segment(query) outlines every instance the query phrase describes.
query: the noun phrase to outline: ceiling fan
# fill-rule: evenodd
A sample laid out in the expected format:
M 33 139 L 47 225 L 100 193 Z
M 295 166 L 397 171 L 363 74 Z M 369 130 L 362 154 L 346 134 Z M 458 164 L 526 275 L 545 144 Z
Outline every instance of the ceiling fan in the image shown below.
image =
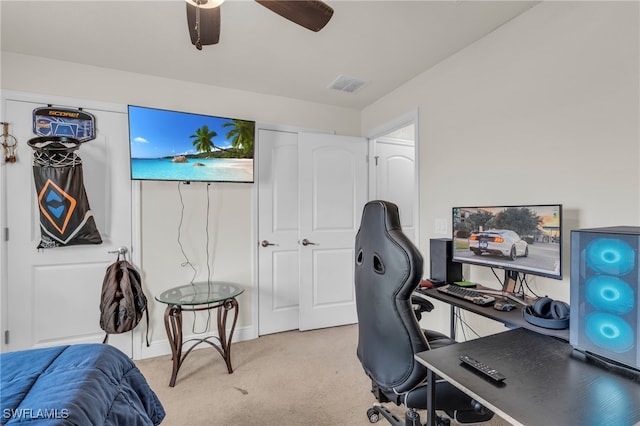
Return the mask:
M 293 22 L 315 32 L 320 31 L 329 21 L 333 14 L 333 9 L 321 0 L 254 0 L 258 3 L 292 22 Z M 203 45 L 210 45 L 219 43 L 220 29 L 220 6 L 224 0 L 186 0 L 186 5 L 188 25 L 191 41 L 199 51 Z

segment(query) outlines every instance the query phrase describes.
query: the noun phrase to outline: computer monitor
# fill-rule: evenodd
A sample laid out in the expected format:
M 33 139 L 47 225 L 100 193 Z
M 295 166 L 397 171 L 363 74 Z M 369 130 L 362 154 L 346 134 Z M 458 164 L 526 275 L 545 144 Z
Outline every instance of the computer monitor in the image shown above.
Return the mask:
M 464 207 L 452 207 L 452 234 L 453 246 L 452 261 L 494 268 L 504 269 L 505 275 L 502 290 L 512 292 L 518 278 L 518 273 L 542 276 L 560 280 L 562 276 L 562 204 L 546 204 L 540 205 L 490 206 Z

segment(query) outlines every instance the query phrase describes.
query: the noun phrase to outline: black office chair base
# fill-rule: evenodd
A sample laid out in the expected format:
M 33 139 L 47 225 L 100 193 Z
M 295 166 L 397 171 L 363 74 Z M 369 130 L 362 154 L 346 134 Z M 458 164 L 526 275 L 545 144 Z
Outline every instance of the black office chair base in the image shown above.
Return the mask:
M 381 416 L 387 420 L 392 426 L 422 426 L 420 415 L 416 410 L 410 409 L 405 412 L 405 419 L 403 421 L 397 416 L 384 406 L 376 404 L 367 411 L 367 417 L 371 423 L 375 423 L 379 421 Z M 436 420 L 436 426 L 450 426 L 450 420 L 447 418 L 438 416 Z
M 419 404 L 424 399 L 419 395 L 413 394 L 412 397 L 416 399 L 410 402 L 412 403 L 406 412 L 404 422 L 386 408 L 383 404 L 387 403 L 394 404 L 399 407 L 405 406 L 406 401 L 404 397 L 389 391 L 385 393 L 373 380 L 372 383 L 371 392 L 376 400 L 373 407 L 368 410 L 367 414 L 371 423 L 377 422 L 382 415 L 390 424 L 399 426 L 420 425 L 419 414 L 417 410 L 426 410 L 428 407 Z M 456 392 L 452 393 L 449 391 L 454 388 L 449 384 L 438 379 L 438 385 L 443 395 L 448 395 L 449 399 L 458 397 L 467 398 L 469 404 L 467 409 L 461 410 L 450 407 L 444 408 L 445 404 L 441 404 L 438 410 L 444 414 L 436 419 L 436 424 L 439 426 L 449 425 L 450 419 L 454 419 L 458 424 L 476 424 L 485 422 L 490 420 L 494 414 L 489 410 L 476 401 Z M 416 388 L 411 392 L 423 392 L 427 390 L 426 386 Z M 463 403 L 452 404 L 459 407 L 464 407 Z M 418 421 L 413 420 L 418 415 Z M 414 406 L 413 403 L 419 403 Z

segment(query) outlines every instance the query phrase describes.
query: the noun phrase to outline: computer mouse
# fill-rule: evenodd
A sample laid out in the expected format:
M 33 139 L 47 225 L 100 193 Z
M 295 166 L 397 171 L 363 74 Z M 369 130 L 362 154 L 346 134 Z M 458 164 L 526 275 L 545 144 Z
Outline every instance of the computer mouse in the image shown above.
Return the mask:
M 421 280 L 420 285 L 421 288 L 426 288 L 428 289 L 433 288 L 433 283 L 429 280 Z
M 510 311 L 516 308 L 514 304 L 506 302 L 500 301 L 498 301 L 494 303 L 493 308 L 500 311 Z

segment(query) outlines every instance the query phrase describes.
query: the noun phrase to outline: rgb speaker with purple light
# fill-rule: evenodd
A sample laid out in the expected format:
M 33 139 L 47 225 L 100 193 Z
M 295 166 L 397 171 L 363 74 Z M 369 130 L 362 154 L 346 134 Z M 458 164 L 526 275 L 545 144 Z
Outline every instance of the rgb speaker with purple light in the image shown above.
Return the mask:
M 621 226 L 615 227 L 577 230 L 571 232 L 571 295 L 570 342 L 574 347 L 635 369 L 640 369 L 640 352 L 639 345 L 640 315 L 638 293 L 639 279 L 638 256 L 640 245 L 640 227 Z

